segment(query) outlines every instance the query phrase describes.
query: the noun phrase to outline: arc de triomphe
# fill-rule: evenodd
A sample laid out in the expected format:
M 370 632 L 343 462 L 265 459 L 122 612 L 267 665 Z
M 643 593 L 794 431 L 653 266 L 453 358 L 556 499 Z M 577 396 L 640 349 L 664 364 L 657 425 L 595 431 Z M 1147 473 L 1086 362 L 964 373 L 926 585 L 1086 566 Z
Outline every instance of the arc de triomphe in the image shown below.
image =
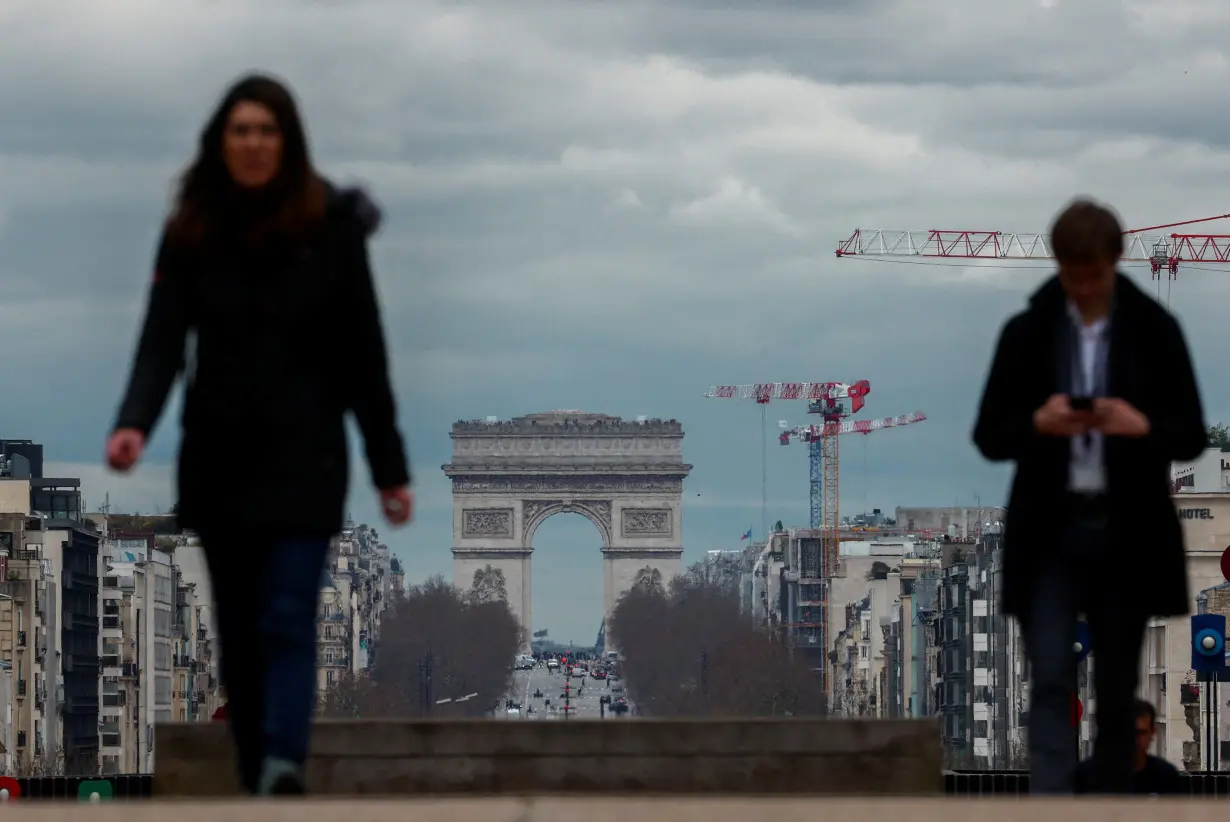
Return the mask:
M 610 614 L 619 596 L 629 588 L 643 569 L 657 570 L 664 582 L 681 572 L 682 538 L 682 486 L 692 467 L 682 461 L 683 428 L 678 421 L 648 420 L 629 421 L 613 416 L 575 411 L 555 411 L 500 421 L 460 421 L 452 426 L 453 458 L 442 470 L 452 480 L 454 584 L 468 590 L 476 572 L 489 565 L 504 572 L 510 606 L 524 627 L 532 631 L 531 592 L 532 539 L 538 527 L 555 513 L 580 513 L 593 523 L 601 536 L 604 577 L 604 617 Z

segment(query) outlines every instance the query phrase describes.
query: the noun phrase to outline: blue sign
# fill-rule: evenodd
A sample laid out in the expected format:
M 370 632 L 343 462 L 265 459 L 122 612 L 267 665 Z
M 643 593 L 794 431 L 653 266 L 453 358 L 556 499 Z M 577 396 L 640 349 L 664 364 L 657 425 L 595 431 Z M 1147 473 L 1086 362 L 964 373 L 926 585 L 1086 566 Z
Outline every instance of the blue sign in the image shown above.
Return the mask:
M 1092 648 L 1092 634 L 1088 623 L 1084 621 L 1078 621 L 1076 635 L 1076 647 L 1074 649 L 1077 655 L 1077 664 L 1084 662 L 1091 652 Z

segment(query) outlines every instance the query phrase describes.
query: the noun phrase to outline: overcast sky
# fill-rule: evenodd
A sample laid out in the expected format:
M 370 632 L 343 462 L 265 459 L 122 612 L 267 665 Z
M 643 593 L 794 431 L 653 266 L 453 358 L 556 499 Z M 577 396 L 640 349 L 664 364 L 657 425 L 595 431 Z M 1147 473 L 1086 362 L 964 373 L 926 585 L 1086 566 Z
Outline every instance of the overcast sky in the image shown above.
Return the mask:
M 300 95 L 321 169 L 341 182 L 364 181 L 389 211 L 374 247 L 404 427 L 412 449 L 420 509 L 415 526 L 387 536 L 414 576 L 451 572 L 450 490 L 442 474 L 453 420 L 566 408 L 681 419 L 693 472 L 686 489 L 686 557 L 738 546 L 741 532 L 760 525 L 762 431 L 755 403 L 702 399 L 710 383 L 871 380 L 866 418 L 924 410 L 929 422 L 844 443 L 842 509 L 1003 502 L 1007 471 L 984 464 L 968 442 L 973 410 L 998 325 L 1049 272 L 1044 268 L 970 268 L 836 259 L 832 249 L 856 227 L 1041 230 L 1070 195 L 1089 192 L 1114 204 L 1132 227 L 1228 212 L 1230 133 L 1223 103 L 1230 76 L 1225 40 L 1230 8 L 1223 0 L 829 0 L 545 2 L 78 0 L 0 0 L 0 344 L 4 357 L 3 436 L 39 439 L 60 472 L 82 475 L 89 505 L 146 511 L 169 508 L 178 410 L 163 419 L 146 463 L 133 478 L 109 478 L 98 464 L 135 340 L 157 230 L 175 172 L 189 159 L 199 128 L 226 84 L 250 68 L 284 75 Z M 601 617 L 600 537 L 586 520 L 562 515 L 545 524 L 535 540 L 535 626 L 564 639 L 591 642 Z M 1211 419 L 1230 415 L 1224 312 L 1230 269 L 1186 271 L 1170 296 L 1190 338 Z M 769 445 L 769 519 L 800 525 L 806 520 L 806 447 Z M 353 516 L 377 521 L 364 469 L 354 476 Z M 769 407 L 768 424 L 807 422 L 801 402 Z M 1223 223 L 1191 230 L 1230 233 Z

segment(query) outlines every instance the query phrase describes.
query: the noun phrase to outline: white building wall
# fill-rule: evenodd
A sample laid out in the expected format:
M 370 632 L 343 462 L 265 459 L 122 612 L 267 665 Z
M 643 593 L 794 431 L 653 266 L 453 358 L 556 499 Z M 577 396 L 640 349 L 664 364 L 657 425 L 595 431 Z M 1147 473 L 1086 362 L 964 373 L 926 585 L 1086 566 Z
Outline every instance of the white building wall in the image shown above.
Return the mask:
M 1195 681 L 1191 668 L 1191 642 L 1190 615 L 1150 621 L 1141 655 L 1142 672 L 1140 694 L 1157 707 L 1159 730 L 1154 752 L 1181 768 L 1186 758 L 1185 745 L 1198 742 L 1198 749 L 1204 749 L 1203 737 L 1189 726 L 1185 707 L 1181 701 L 1183 684 Z M 1220 569 L 1221 556 L 1230 544 L 1230 493 L 1208 493 L 1190 490 L 1175 495 L 1186 542 L 1189 606 L 1192 613 L 1196 612 L 1196 598 L 1201 591 L 1222 584 L 1225 580 Z M 1203 458 L 1206 468 L 1212 452 L 1211 448 Z
M 1171 468 L 1171 478 L 1178 494 L 1225 492 L 1230 490 L 1230 452 L 1225 452 L 1219 447 L 1210 447 L 1194 461 L 1173 464 Z

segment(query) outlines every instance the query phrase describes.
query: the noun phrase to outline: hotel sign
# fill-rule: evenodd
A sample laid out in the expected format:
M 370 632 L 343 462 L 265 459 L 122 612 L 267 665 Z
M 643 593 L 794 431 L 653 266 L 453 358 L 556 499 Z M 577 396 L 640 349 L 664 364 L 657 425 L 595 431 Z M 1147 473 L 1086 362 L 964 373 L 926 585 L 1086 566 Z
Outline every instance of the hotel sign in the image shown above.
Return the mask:
M 1210 520 L 1215 519 L 1210 508 L 1184 508 L 1179 510 L 1179 515 L 1180 519 L 1197 520 Z

